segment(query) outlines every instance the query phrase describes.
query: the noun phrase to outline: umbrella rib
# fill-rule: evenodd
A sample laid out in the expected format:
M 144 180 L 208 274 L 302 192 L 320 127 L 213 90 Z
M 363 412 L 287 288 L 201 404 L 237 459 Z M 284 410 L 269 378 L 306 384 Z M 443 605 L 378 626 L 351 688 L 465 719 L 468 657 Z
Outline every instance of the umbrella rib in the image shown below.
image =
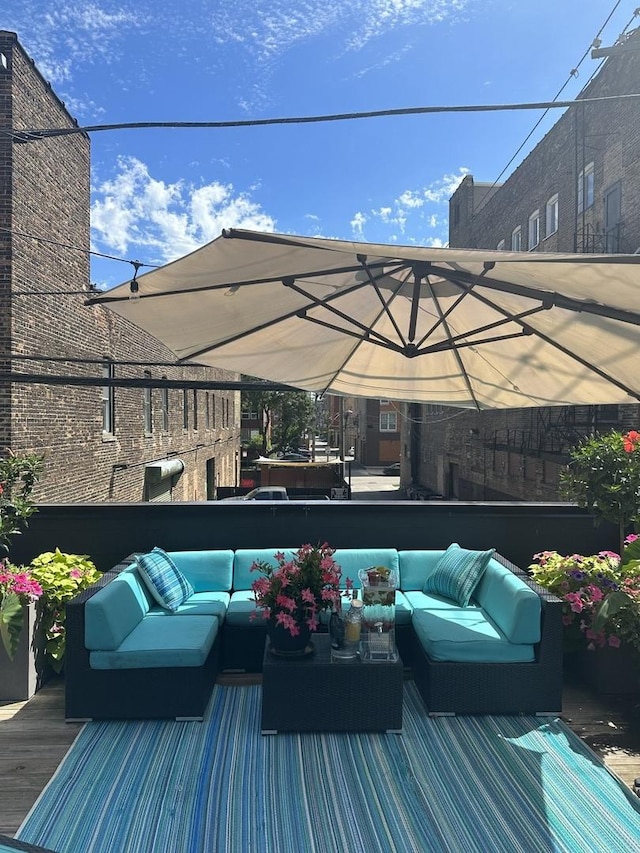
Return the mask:
M 396 320 L 389 307 L 397 295 L 397 291 L 394 291 L 388 302 L 386 302 L 378 285 L 376 277 L 372 274 L 370 265 L 368 264 L 366 256 L 359 255 L 358 258 L 361 262 L 370 282 L 382 306 L 383 311 L 391 322 L 403 346 L 406 346 L 407 342 Z M 410 270 L 410 265 L 404 265 L 394 270 L 386 271 L 382 275 L 388 275 L 405 270 Z M 403 286 L 406 281 L 406 277 L 399 285 L 398 290 Z M 377 316 L 376 320 L 378 320 L 380 315 Z
M 473 296 L 487 306 L 500 313 L 509 320 L 520 324 L 524 332 L 529 335 L 534 335 L 562 353 L 607 381 L 634 398 L 640 400 L 640 394 L 598 367 L 577 354 L 572 352 L 562 345 L 542 332 L 521 321 L 522 314 L 514 315 L 481 294 L 475 289 Z M 543 294 L 537 293 L 534 298 L 542 302 L 537 310 L 545 310 L 550 306 L 544 299 Z M 449 280 L 458 287 L 462 284 L 450 275 Z M 628 320 L 627 322 L 638 322 L 638 320 Z
M 458 285 L 476 285 L 490 289 L 525 297 L 542 303 L 546 307 L 557 307 L 580 313 L 588 313 L 628 323 L 634 325 L 640 325 L 640 314 L 600 303 L 578 300 L 553 291 L 545 291 L 494 278 L 489 278 L 484 275 L 496 265 L 491 262 L 486 264 L 483 274 L 478 275 L 461 270 L 446 269 L 433 265 L 434 273 L 447 280 Z M 474 296 L 479 297 L 476 289 Z M 492 302 L 486 303 L 495 307 Z
M 361 340 L 367 340 L 373 335 L 385 346 L 396 349 L 397 347 L 392 340 L 340 310 L 334 306 L 329 304 L 329 299 L 323 300 L 315 297 L 299 286 L 292 280 L 288 278 L 282 281 L 287 286 L 308 299 L 313 303 L 312 307 L 324 308 L 330 313 L 344 320 L 350 324 L 362 330 L 364 336 L 353 335 Z M 307 307 L 298 311 L 299 316 L 338 331 L 347 331 L 342 328 L 316 318 L 311 318 L 306 315 Z M 339 296 L 343 296 L 356 290 L 361 289 L 367 286 L 366 281 L 341 291 Z M 369 283 L 373 285 L 375 291 L 379 292 L 374 280 L 370 279 Z M 404 341 L 395 321 L 395 326 L 404 346 Z M 403 267 L 391 271 L 395 273 L 402 271 Z M 382 307 L 386 308 L 384 302 Z
M 462 375 L 469 394 L 475 405 L 476 409 L 480 410 L 481 407 L 472 386 L 462 359 L 457 347 L 453 346 L 451 348 Z M 451 345 L 453 340 L 448 323 L 436 294 L 434 292 L 429 275 L 427 275 L 425 280 L 431 294 L 432 299 L 440 318 L 446 334 Z

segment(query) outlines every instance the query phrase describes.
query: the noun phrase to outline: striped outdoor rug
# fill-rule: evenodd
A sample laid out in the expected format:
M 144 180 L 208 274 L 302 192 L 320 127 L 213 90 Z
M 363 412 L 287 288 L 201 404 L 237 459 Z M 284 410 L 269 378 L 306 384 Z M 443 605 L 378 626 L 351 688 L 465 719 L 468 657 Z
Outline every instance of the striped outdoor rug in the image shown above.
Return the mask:
M 260 686 L 216 687 L 204 722 L 115 722 L 87 724 L 16 836 L 63 853 L 257 853 L 368 853 L 396 851 L 463 853 L 541 853 L 547 851 L 626 853 L 640 850 L 640 800 L 615 780 L 594 755 L 561 721 L 527 717 L 429 718 L 413 683 L 405 683 L 404 734 L 260 735 Z

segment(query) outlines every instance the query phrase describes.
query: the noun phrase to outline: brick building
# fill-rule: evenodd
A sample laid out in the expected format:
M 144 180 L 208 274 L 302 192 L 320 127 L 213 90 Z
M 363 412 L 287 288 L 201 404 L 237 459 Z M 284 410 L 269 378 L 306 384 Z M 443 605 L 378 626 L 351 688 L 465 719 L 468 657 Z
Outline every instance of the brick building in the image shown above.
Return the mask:
M 592 100 L 640 92 L 640 30 L 634 30 L 610 49 L 602 51 L 609 56 L 579 96 L 579 103 L 569 108 L 503 184 L 478 183 L 468 174 L 449 201 L 449 245 L 456 247 L 552 252 L 633 253 L 640 250 L 640 99 Z M 403 482 L 430 486 L 448 497 L 470 500 L 526 499 L 531 500 L 554 500 L 558 498 L 558 473 L 567 460 L 567 451 L 592 430 L 639 428 L 640 408 L 636 406 L 588 406 L 503 410 L 478 413 L 442 407 L 407 406 L 408 417 L 402 436 Z
M 219 383 L 239 376 L 210 368 L 174 367 L 175 356 L 154 338 L 100 306 L 85 306 L 89 285 L 90 140 L 84 133 L 34 140 L 20 130 L 77 126 L 74 120 L 22 48 L 15 34 L 0 30 L 0 125 L 15 132 L 0 134 L 0 371 L 52 376 L 51 384 L 0 380 L 0 449 L 45 454 L 44 471 L 35 495 L 38 501 L 84 501 L 197 500 L 214 497 L 217 485 L 236 485 L 239 472 L 240 426 L 240 391 L 150 387 L 154 379 Z M 148 379 L 149 388 L 126 388 L 56 383 L 55 376 Z

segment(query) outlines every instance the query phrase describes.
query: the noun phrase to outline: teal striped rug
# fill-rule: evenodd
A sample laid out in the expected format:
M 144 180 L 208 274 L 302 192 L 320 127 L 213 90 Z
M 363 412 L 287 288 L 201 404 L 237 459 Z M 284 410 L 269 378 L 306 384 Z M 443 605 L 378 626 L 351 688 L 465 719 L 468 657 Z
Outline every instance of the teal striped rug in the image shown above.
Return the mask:
M 21 826 L 17 838 L 65 853 L 358 853 L 402 851 L 449 853 L 541 853 L 547 851 L 626 853 L 640 850 L 640 800 L 615 779 L 588 748 L 560 720 L 529 717 L 428 717 L 413 682 L 406 682 L 403 734 L 260 735 L 260 686 L 216 687 L 204 722 L 96 722 L 85 725 L 55 775 Z

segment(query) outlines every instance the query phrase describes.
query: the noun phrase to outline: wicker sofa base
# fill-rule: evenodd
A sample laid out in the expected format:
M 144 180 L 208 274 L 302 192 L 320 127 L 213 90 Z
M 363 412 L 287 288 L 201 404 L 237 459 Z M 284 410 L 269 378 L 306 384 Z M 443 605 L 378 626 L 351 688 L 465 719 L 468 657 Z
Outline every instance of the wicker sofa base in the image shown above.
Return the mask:
M 198 667 L 167 667 L 116 669 L 92 669 L 89 662 L 89 653 L 83 642 L 85 632 L 84 603 L 117 575 L 116 571 L 102 575 L 99 581 L 68 603 L 66 612 L 67 642 L 65 673 L 65 717 L 67 721 L 76 721 L 108 719 L 169 719 L 202 720 L 209 702 L 220 666 L 221 637 L 219 632 L 203 665 Z

